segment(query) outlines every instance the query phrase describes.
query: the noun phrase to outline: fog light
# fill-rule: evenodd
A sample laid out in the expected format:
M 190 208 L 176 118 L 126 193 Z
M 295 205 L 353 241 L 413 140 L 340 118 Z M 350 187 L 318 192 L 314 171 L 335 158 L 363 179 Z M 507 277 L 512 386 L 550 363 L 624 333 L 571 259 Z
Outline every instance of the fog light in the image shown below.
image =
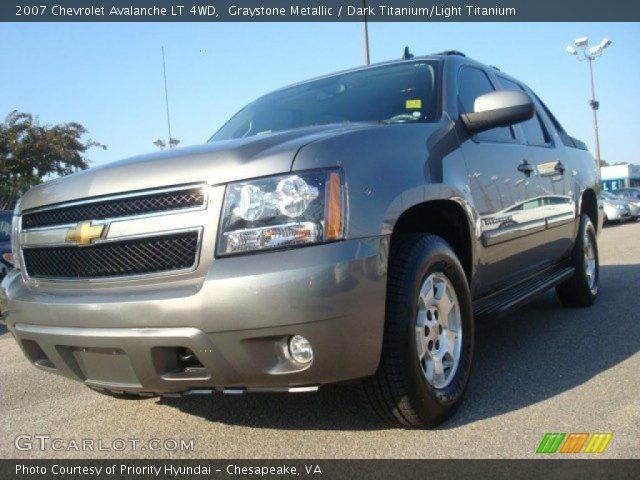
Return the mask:
M 292 358 L 297 362 L 301 364 L 306 364 L 310 363 L 313 359 L 313 351 L 310 343 L 304 336 L 296 335 L 291 337 L 289 341 L 289 351 Z

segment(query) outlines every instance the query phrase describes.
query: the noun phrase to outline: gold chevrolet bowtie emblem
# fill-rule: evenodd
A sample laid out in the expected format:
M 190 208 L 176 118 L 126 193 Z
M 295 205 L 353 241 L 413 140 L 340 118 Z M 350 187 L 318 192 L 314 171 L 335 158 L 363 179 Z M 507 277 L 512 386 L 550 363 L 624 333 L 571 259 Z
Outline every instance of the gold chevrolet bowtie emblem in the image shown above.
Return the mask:
M 66 243 L 74 243 L 79 246 L 84 246 L 92 244 L 93 240 L 101 238 L 105 229 L 105 225 L 92 226 L 90 221 L 85 222 L 80 222 L 75 228 L 68 231 L 66 237 Z

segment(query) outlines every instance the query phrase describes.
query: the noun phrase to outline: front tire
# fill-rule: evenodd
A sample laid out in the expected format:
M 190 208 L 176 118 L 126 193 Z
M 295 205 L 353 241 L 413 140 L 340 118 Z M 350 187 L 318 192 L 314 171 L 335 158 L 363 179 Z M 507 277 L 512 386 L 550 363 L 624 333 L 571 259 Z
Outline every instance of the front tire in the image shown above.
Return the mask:
M 389 266 L 385 330 L 381 360 L 377 373 L 364 381 L 365 391 L 374 409 L 381 417 L 401 426 L 426 428 L 435 427 L 451 416 L 461 403 L 470 374 L 474 341 L 473 316 L 469 289 L 464 271 L 451 247 L 442 238 L 432 235 L 405 235 L 393 239 Z
M 580 226 L 573 254 L 572 261 L 575 271 L 573 276 L 556 287 L 556 294 L 564 307 L 585 307 L 593 305 L 597 297 L 599 277 L 599 260 L 596 231 L 589 217 L 583 213 L 580 219 Z

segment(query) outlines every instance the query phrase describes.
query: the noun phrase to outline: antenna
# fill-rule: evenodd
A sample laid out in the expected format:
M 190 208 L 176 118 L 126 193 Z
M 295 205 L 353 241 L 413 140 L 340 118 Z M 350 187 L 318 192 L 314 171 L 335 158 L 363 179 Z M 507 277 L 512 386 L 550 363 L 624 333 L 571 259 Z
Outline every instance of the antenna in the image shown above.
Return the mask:
M 369 41 L 368 28 L 367 11 L 366 0 L 362 0 L 363 9 L 364 13 L 363 18 L 363 39 L 364 61 L 365 65 L 370 65 Z
M 168 138 L 170 139 L 172 138 L 171 131 L 170 117 L 169 106 L 168 95 L 167 78 L 166 74 L 165 53 L 164 46 L 162 46 L 162 55 L 163 75 L 164 79 L 165 101 L 167 118 L 168 134 Z
M 405 46 L 405 47 L 402 59 L 404 60 L 408 60 L 414 58 L 414 56 L 410 51 L 408 46 Z
M 164 46 L 161 47 L 162 55 L 162 63 L 164 84 L 165 102 L 167 120 L 168 134 L 168 138 L 166 143 L 159 138 L 152 143 L 162 151 L 166 146 L 171 149 L 176 147 L 180 142 L 178 139 L 173 138 L 171 132 L 170 113 L 168 95 L 168 90 L 166 70 L 165 53 Z

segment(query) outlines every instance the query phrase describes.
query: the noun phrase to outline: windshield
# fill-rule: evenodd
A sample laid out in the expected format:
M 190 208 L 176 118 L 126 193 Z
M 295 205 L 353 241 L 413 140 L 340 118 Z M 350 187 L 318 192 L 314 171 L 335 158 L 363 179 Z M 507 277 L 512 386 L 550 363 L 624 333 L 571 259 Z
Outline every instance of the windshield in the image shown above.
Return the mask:
M 602 192 L 602 197 L 609 200 L 619 200 L 619 198 L 615 195 L 609 192 Z
M 0 242 L 5 242 L 10 240 L 11 224 L 12 218 L 11 214 L 0 213 Z
M 437 70 L 439 63 L 434 61 L 416 61 L 370 68 L 323 78 L 277 91 L 260 98 L 244 108 L 211 137 L 210 141 L 242 138 L 279 131 L 315 125 L 354 122 L 370 122 L 401 123 L 434 121 L 438 113 L 437 103 Z

